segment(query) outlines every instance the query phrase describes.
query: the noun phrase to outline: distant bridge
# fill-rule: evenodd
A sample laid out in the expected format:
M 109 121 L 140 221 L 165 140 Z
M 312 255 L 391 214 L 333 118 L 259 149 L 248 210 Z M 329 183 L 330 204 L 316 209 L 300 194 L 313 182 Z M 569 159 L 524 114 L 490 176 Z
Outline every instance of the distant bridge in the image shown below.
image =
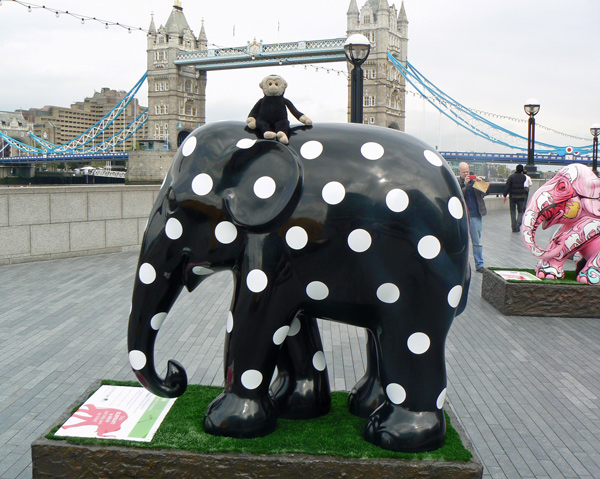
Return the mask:
M 116 152 L 114 153 L 99 153 L 77 154 L 64 154 L 46 155 L 26 156 L 0 157 L 0 165 L 34 163 L 57 162 L 80 162 L 103 161 L 128 160 L 129 156 L 129 152 Z
M 492 153 L 470 152 L 454 152 L 440 151 L 439 153 L 448 161 L 484 162 L 487 163 L 520 163 L 525 165 L 527 162 L 527 153 Z M 582 163 L 590 166 L 593 158 L 586 156 L 582 156 L 570 154 L 565 155 L 547 154 L 534 154 L 535 165 L 565 165 L 573 163 Z
M 250 42 L 245 46 L 188 52 L 178 52 L 175 65 L 192 65 L 198 70 L 221 70 L 239 68 L 247 68 L 267 66 L 301 64 L 346 61 L 344 46 L 346 38 L 329 39 L 270 44 L 263 44 L 262 40 Z
M 66 154 L 28 156 L 20 156 L 0 158 L 0 165 L 15 164 L 42 163 L 45 162 L 80 162 L 124 160 L 128 160 L 129 156 L 129 152 L 117 152 L 113 153 Z M 521 153 L 495 153 L 473 152 L 455 152 L 441 151 L 440 154 L 448 161 L 484 162 L 487 163 L 516 163 L 527 164 L 527 154 Z M 571 155 L 537 154 L 535 157 L 535 165 L 565 165 L 573 163 L 582 163 L 591 166 L 592 158 L 585 156 Z

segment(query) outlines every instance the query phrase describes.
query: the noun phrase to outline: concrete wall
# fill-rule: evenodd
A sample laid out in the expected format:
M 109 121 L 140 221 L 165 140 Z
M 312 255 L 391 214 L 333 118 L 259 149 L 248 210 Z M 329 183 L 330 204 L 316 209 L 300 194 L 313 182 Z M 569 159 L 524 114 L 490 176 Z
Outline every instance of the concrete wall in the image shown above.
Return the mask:
M 87 186 L 12 188 L 0 188 L 0 264 L 8 264 L 102 253 L 117 252 L 138 247 L 141 243 L 146 222 L 160 186 L 93 185 Z
M 0 188 L 0 265 L 25 262 L 122 251 L 128 249 L 137 249 L 141 242 L 146 222 L 159 190 L 159 185 L 134 186 L 130 185 L 88 185 L 84 186 L 12 188 Z M 503 204 L 502 195 L 485 197 L 488 211 L 505 210 L 508 216 L 508 201 Z M 534 180 L 532 194 L 544 181 Z
M 173 160 L 175 155 L 175 151 L 151 151 L 137 150 L 129 152 L 128 167 L 126 177 L 126 181 L 133 183 L 161 183 L 166 175 Z

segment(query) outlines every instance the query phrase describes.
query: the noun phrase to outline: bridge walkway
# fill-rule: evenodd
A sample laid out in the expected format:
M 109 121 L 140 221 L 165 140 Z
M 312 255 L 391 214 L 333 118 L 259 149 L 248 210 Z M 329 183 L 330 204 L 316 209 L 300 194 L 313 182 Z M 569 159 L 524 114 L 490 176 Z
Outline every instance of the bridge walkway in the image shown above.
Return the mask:
M 473 273 L 468 308 L 454 323 L 447 342 L 448 400 L 464 425 L 484 463 L 484 478 L 600 478 L 600 320 L 575 318 L 504 317 L 480 297 L 481 274 Z M 126 325 L 137 256 L 135 252 L 0 266 L 0 479 L 31 478 L 30 442 L 41 436 L 93 381 L 104 378 L 133 380 L 126 353 Z M 157 364 L 164 368 L 167 359 L 175 358 L 185 365 L 192 383 L 221 385 L 223 375 L 221 366 L 225 321 L 231 294 L 230 275 L 217 275 L 192 294 L 183 294 L 159 334 Z M 364 334 L 360 329 L 323 321 L 322 333 L 332 386 L 339 390 L 350 390 L 364 370 Z M 485 216 L 483 238 L 486 266 L 533 266 L 535 261 L 524 248 L 518 235 L 510 232 L 508 212 L 498 211 Z

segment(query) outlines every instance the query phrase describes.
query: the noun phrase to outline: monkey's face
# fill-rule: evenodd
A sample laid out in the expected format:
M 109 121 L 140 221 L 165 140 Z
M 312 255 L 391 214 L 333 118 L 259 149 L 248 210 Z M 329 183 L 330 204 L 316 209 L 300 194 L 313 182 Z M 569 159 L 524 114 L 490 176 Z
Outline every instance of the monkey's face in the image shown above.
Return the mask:
M 277 75 L 272 75 L 263 79 L 261 83 L 261 87 L 263 90 L 265 96 L 282 96 L 287 86 L 286 81 L 281 77 Z

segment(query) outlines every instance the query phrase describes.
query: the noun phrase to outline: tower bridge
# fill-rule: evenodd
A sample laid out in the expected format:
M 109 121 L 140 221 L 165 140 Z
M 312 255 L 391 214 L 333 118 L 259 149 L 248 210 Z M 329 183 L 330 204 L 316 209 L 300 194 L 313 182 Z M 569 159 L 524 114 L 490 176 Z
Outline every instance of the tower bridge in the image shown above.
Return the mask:
M 356 33 L 364 34 L 373 43 L 370 56 L 363 66 L 365 73 L 364 90 L 365 94 L 364 123 L 405 130 L 405 79 L 387 58 L 388 52 L 405 66 L 407 61 L 408 22 L 403 2 L 399 10 L 385 0 L 367 0 L 359 11 L 356 0 L 349 0 L 346 37 L 267 44 L 254 40 L 244 46 L 209 49 L 207 36 L 203 22 L 197 38 L 193 33 L 177 0 L 166 23 L 157 28 L 153 18 L 150 25 L 147 48 L 148 56 L 148 138 L 145 147 L 153 149 L 176 149 L 190 132 L 205 122 L 207 71 L 272 66 L 346 61 L 343 46 L 347 36 Z M 348 95 L 350 95 L 350 82 L 348 82 Z
M 246 46 L 239 47 L 211 49 L 194 52 L 178 52 L 174 65 L 191 65 L 202 71 L 247 68 L 282 65 L 289 65 L 345 61 L 344 45 L 346 37 L 329 39 L 270 44 L 263 44 L 262 40 L 249 42 Z
M 142 79 L 120 104 L 89 130 L 63 145 L 55 145 L 31 132 L 27 141 L 18 142 L 9 130 L 0 131 L 0 163 L 21 164 L 34 161 L 82 161 L 99 158 L 124 141 L 145 125 L 143 138 L 136 138 L 140 150 L 176 150 L 192 130 L 205 123 L 207 74 L 211 71 L 272 66 L 346 61 L 344 50 L 345 37 L 266 44 L 255 39 L 242 46 L 223 48 L 209 48 L 203 20 L 199 35 L 194 34 L 188 23 L 179 0 L 175 0 L 167 22 L 157 28 L 152 15 L 147 42 L 147 70 Z M 398 10 L 386 0 L 367 0 L 359 10 L 356 0 L 349 0 L 346 35 L 363 34 L 372 44 L 370 55 L 364 65 L 363 123 L 405 130 L 406 82 L 444 114 L 472 133 L 510 148 L 525 149 L 516 145 L 502 142 L 486 131 L 500 128 L 488 121 L 481 127 L 482 117 L 450 98 L 418 72 L 407 60 L 408 22 L 403 2 Z M 537 143 L 546 151 L 536 149 L 535 162 L 542 164 L 562 164 L 588 161 L 590 147 L 578 147 L 579 156 L 567 154 L 574 149 Z M 148 107 L 127 126 L 122 120 L 123 129 L 115 134 L 114 127 L 117 118 L 144 79 L 148 82 Z M 525 154 L 500 154 L 465 152 L 441 152 L 448 161 L 471 161 L 504 163 L 525 162 Z M 109 139 L 103 138 L 109 124 L 114 130 Z M 524 138 L 515 132 L 504 131 L 520 141 Z M 440 105 L 450 105 L 450 112 L 441 109 Z M 20 150 L 36 156 L 19 156 Z M 350 98 L 350 79 L 347 92 Z M 120 155 L 127 158 L 127 151 Z

